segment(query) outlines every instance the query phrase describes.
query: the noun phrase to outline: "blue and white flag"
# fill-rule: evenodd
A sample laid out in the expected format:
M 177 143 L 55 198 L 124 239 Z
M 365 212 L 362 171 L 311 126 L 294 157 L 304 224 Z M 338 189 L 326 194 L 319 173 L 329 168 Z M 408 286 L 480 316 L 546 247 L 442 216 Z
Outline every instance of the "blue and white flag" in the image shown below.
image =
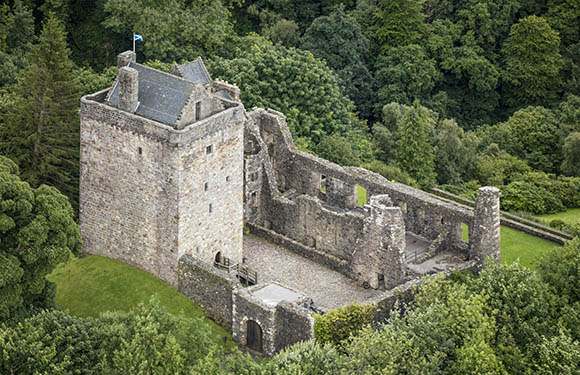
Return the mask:
M 143 39 L 142 35 L 134 34 L 134 41 L 139 41 L 137 40 L 143 41 Z

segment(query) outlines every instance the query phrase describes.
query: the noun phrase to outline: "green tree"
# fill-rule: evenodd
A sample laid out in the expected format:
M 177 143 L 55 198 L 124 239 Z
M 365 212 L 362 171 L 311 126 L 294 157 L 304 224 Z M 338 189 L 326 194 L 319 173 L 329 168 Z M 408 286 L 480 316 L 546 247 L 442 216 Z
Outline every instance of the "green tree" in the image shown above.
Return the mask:
M 28 57 L 29 66 L 19 75 L 19 81 L 15 91 L 16 97 L 5 118 L 5 126 L 0 129 L 0 151 L 20 165 L 22 178 L 35 186 L 46 184 L 54 186 L 66 195 L 76 207 L 78 200 L 79 151 L 79 119 L 77 111 L 80 96 L 76 78 L 72 71 L 72 63 L 69 59 L 70 51 L 67 47 L 64 26 L 54 17 L 49 17 L 44 23 L 38 43 L 33 47 Z
M 304 375 L 337 374 L 340 368 L 339 363 L 340 355 L 336 349 L 330 344 L 323 345 L 311 339 L 310 341 L 299 343 L 285 349 L 265 364 L 264 368 L 263 375 L 292 375 L 297 374 Z
M 416 99 L 425 100 L 430 99 L 432 91 L 438 81 L 442 79 L 441 73 L 437 69 L 435 60 L 431 59 L 421 45 L 411 44 L 406 46 L 390 48 L 385 54 L 378 58 L 376 65 L 376 76 L 378 88 L 378 95 L 382 103 L 389 103 L 394 102 L 402 104 L 409 105 Z
M 574 0 L 548 0 L 548 10 L 546 17 L 552 27 L 560 33 L 563 45 L 566 46 L 580 42 L 580 4 Z
M 425 31 L 424 16 L 422 12 L 422 7 L 425 0 L 378 0 L 377 5 L 372 16 L 372 24 L 370 28 L 370 32 L 381 53 L 387 52 L 389 48 L 407 45 L 417 41 L 423 36 Z
M 520 20 L 511 27 L 509 36 L 502 47 L 502 53 L 504 65 L 502 75 L 504 83 L 503 90 L 503 98 L 509 107 L 516 109 L 528 105 L 547 105 L 552 103 L 556 98 L 560 85 L 559 73 L 563 63 L 560 53 L 560 39 L 557 32 L 553 30 L 545 19 L 537 16 L 530 16 Z
M 476 162 L 476 157 L 477 137 L 471 133 L 466 133 L 459 127 L 455 121 L 446 119 L 438 123 L 434 140 L 435 156 L 435 169 L 437 176 L 437 180 L 439 184 L 457 184 L 463 181 L 464 176 L 470 177 L 474 175 L 474 170 Z
M 511 155 L 504 151 L 499 149 L 496 144 L 492 144 L 484 153 L 478 155 L 476 167 L 475 176 L 481 185 L 487 185 L 500 186 L 508 184 L 518 177 L 532 171 L 526 162 Z
M 563 52 L 563 57 L 564 61 L 562 70 L 561 71 L 561 79 L 564 85 L 564 92 L 569 94 L 580 95 L 580 42 L 567 47 Z
M 344 166 L 360 166 L 361 161 L 354 151 L 350 142 L 346 138 L 336 134 L 323 137 L 319 144 L 316 147 L 316 154 L 323 158 Z
M 541 107 L 527 107 L 516 112 L 509 118 L 506 124 L 510 134 L 518 145 L 519 152 L 515 155 L 526 160 L 531 167 L 547 172 L 556 172 L 562 160 L 560 146 L 558 120 L 551 110 Z
M 448 19 L 435 21 L 430 26 L 429 37 L 425 40 L 426 50 L 437 62 L 437 67 L 443 74 L 444 79 L 435 87 L 434 92 L 440 92 L 445 94 L 443 103 L 437 104 L 445 110 L 437 109 L 440 114 L 448 118 L 454 118 L 463 128 L 470 129 L 484 123 L 496 122 L 498 117 L 497 109 L 500 97 L 497 91 L 499 84 L 500 74 L 498 69 L 490 59 L 484 55 L 484 51 L 476 42 L 467 27 L 461 23 L 454 23 Z M 424 103 L 432 107 L 436 103 Z
M 420 186 L 427 187 L 433 185 L 435 181 L 434 162 L 434 154 L 433 147 L 430 141 L 430 137 L 435 125 L 435 120 L 432 113 L 426 108 L 420 105 L 417 99 L 401 118 L 395 134 L 396 142 L 395 146 L 397 166 L 417 180 Z
M 566 138 L 563 147 L 563 153 L 564 159 L 561 168 L 562 172 L 567 175 L 572 176 L 576 176 L 580 177 L 580 132 L 573 132 Z
M 19 179 L 17 166 L 7 158 L 0 156 L 0 269 L 2 270 L 0 278 L 0 319 L 6 319 L 19 310 L 30 306 L 43 307 L 49 306 L 54 299 L 55 286 L 44 278 L 60 263 L 64 261 L 72 254 L 78 254 L 80 250 L 80 236 L 78 226 L 74 221 L 74 213 L 67 199 L 54 188 L 43 185 L 36 189 L 31 188 L 29 184 Z
M 262 34 L 270 39 L 274 43 L 280 43 L 287 47 L 296 47 L 298 43 L 300 38 L 299 33 L 299 28 L 297 24 L 293 21 L 288 20 L 284 19 L 281 19 L 274 24 L 266 28 L 265 28 Z
M 234 59 L 215 58 L 207 64 L 214 77 L 219 77 L 238 84 L 241 90 L 241 98 L 247 108 L 256 106 L 273 108 L 285 114 L 292 134 L 296 137 L 307 137 L 317 143 L 323 136 L 335 133 L 344 134 L 353 127 L 353 122 L 349 113 L 353 108 L 352 103 L 342 94 L 338 77 L 326 64 L 315 58 L 310 52 L 274 45 L 260 37 L 253 35 L 245 39 L 243 50 L 238 50 Z
M 199 55 L 212 56 L 222 49 L 233 32 L 233 28 L 229 11 L 220 0 L 187 1 L 183 0 L 153 1 L 143 0 L 107 0 L 104 6 L 106 17 L 103 23 L 106 28 L 114 32 L 118 38 L 125 41 L 124 48 L 130 49 L 132 33 L 135 32 L 143 36 L 144 41 L 137 46 L 137 55 L 144 56 L 145 60 L 158 59 L 165 62 L 188 60 L 192 60 Z
M 302 48 L 311 51 L 315 57 L 325 60 L 330 67 L 336 71 L 342 82 L 346 94 L 354 101 L 360 114 L 365 118 L 369 118 L 372 110 L 374 94 L 374 80 L 365 62 L 365 57 L 369 49 L 369 41 L 363 34 L 356 20 L 345 13 L 343 7 L 339 7 L 328 16 L 323 16 L 314 20 L 303 36 Z
M 540 375 L 574 375 L 580 373 L 580 342 L 571 340 L 573 339 L 565 334 L 561 333 L 560 335 L 549 338 L 545 338 L 541 344 L 538 351 L 538 356 L 534 362 L 534 373 Z
M 22 0 L 15 0 L 12 8 L 6 3 L 0 5 L 0 70 L 2 73 L 0 76 L 0 87 L 15 83 L 19 71 L 26 66 L 26 56 L 29 51 L 34 39 L 34 19 L 32 15 L 32 11 L 24 5 Z

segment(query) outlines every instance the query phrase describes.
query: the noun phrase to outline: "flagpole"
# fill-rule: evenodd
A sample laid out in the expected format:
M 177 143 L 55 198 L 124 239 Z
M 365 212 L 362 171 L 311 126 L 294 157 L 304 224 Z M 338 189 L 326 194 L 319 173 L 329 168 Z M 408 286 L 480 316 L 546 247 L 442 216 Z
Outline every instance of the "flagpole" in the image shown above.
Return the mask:
M 133 32 L 133 52 L 135 52 L 135 35 Z

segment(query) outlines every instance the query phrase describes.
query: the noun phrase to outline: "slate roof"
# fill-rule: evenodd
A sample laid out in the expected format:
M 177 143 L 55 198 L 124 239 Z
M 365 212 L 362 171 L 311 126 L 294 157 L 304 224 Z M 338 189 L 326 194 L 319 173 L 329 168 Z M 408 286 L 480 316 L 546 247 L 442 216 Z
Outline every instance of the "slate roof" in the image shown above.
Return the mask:
M 217 96 L 224 99 L 228 100 L 233 101 L 233 99 L 230 94 L 226 91 L 224 90 L 222 90 L 215 93 L 215 96 Z
M 188 63 L 181 65 L 177 66 L 177 69 L 181 77 L 187 80 L 195 82 L 199 82 L 205 85 L 210 84 L 211 80 L 210 76 L 200 56 L 197 59 Z
M 135 113 L 141 116 L 173 126 L 177 125 L 181 112 L 194 88 L 194 83 L 170 74 L 165 73 L 136 63 L 131 62 L 128 66 L 137 70 L 139 74 L 139 103 Z M 119 88 L 117 79 L 107 98 L 108 105 L 118 106 L 118 100 Z

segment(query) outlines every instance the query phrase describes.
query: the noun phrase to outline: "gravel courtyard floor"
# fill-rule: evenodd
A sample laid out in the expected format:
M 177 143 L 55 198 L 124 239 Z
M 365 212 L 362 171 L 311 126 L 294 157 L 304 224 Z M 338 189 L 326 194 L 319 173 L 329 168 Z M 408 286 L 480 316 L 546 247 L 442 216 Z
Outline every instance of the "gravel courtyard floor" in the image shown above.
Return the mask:
M 363 302 L 381 293 L 382 291 L 364 288 L 345 276 L 333 270 L 301 256 L 291 251 L 252 235 L 244 236 L 243 250 L 248 266 L 258 272 L 258 280 L 260 284 L 274 281 L 304 294 L 313 299 L 315 307 L 325 310 L 330 310 L 347 304 L 351 302 Z

